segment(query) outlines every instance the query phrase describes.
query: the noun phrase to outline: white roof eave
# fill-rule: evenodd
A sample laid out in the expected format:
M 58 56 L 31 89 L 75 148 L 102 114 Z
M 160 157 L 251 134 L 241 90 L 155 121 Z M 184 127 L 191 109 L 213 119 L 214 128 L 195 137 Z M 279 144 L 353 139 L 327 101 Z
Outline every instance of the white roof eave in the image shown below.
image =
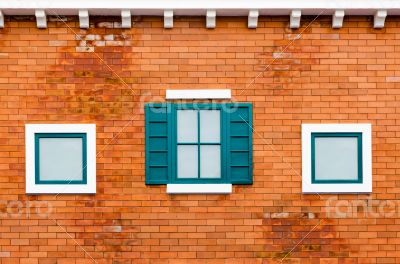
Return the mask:
M 174 10 L 174 15 L 202 16 L 206 14 L 207 10 L 216 10 L 218 16 L 247 16 L 249 10 L 259 10 L 259 15 L 289 15 L 292 10 L 301 10 L 303 15 L 319 15 L 322 11 L 324 15 L 331 15 L 337 10 L 344 10 L 347 15 L 372 15 L 378 10 L 386 10 L 389 15 L 400 15 L 400 0 L 278 0 L 211 0 L 117 0 L 113 1 L 107 0 L 37 0 L 33 1 L 21 0 L 7 0 L 5 1 L 0 1 L 0 10 L 6 15 L 33 15 L 36 9 L 46 10 L 49 15 L 53 13 L 59 15 L 76 15 L 78 11 L 83 9 L 88 10 L 90 15 L 120 15 L 122 9 L 127 10 L 131 10 L 131 15 L 163 15 L 163 10 Z

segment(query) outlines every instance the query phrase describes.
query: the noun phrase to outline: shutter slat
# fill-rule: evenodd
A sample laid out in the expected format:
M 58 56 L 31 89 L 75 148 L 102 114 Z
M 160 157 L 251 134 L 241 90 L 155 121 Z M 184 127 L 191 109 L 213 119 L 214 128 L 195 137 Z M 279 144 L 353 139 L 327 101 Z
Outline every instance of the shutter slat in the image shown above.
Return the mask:
M 169 161 L 169 137 L 168 130 L 169 132 L 168 104 L 146 104 L 145 109 L 145 121 L 146 125 L 145 129 L 146 139 L 146 184 L 152 185 L 155 184 L 167 184 L 168 182 L 170 170 Z
M 229 118 L 228 142 L 228 172 L 232 184 L 253 184 L 252 169 L 252 105 L 247 103 L 243 103 L 241 104 L 231 104 L 230 109 Z

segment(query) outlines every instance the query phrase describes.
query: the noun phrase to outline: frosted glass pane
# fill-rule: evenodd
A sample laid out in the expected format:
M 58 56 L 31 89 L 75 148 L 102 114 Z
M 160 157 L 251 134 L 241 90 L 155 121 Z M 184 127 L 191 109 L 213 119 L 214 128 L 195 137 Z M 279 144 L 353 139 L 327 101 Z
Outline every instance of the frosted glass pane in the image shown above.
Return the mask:
M 220 141 L 220 111 L 218 110 L 201 110 L 200 113 L 200 134 L 201 142 L 215 143 L 219 143 Z
M 356 137 L 317 137 L 315 140 L 315 180 L 356 180 L 358 177 L 358 145 Z
M 218 145 L 202 145 L 204 146 L 200 146 L 200 162 L 201 166 L 200 175 L 201 178 L 220 178 L 221 176 L 221 161 L 220 146 Z
M 73 180 L 78 181 L 83 179 L 83 167 L 82 138 L 40 138 L 39 141 L 39 170 L 40 180 L 67 181 Z
M 180 145 L 178 146 L 177 155 L 178 170 L 177 177 L 180 178 L 197 178 L 198 176 L 198 149 L 197 145 L 193 146 L 187 145 Z
M 185 143 L 190 143 L 197 142 L 198 140 L 198 128 L 197 111 L 193 110 L 178 110 L 177 113 L 177 136 L 178 142 Z

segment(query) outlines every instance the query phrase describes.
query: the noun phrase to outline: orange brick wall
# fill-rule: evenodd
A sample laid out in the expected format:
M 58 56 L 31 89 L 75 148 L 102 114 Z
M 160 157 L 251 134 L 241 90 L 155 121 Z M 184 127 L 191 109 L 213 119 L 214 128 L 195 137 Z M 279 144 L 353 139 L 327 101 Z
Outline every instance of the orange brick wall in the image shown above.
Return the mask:
M 48 29 L 37 29 L 34 17 L 6 17 L 5 29 L 0 29 L 0 263 L 69 263 L 289 263 L 400 263 L 400 177 L 400 109 L 400 17 L 389 17 L 384 29 L 373 30 L 371 17 L 346 17 L 343 29 L 331 29 L 331 17 L 325 16 L 312 21 L 311 17 L 302 18 L 302 28 L 293 31 L 288 28 L 288 17 L 260 18 L 258 29 L 248 29 L 246 18 L 217 18 L 217 29 L 206 29 L 204 18 L 187 17 L 175 18 L 174 29 L 163 29 L 162 17 L 136 18 L 132 29 L 119 29 L 116 17 L 90 17 L 92 26 L 88 31 L 79 29 L 76 17 L 68 17 L 66 23 L 52 16 Z M 144 186 L 144 125 L 143 102 L 164 100 L 166 88 L 231 88 L 236 101 L 253 102 L 254 120 L 254 184 L 250 186 L 235 186 L 232 195 L 167 195 L 165 186 Z M 301 151 L 300 124 L 304 123 L 365 122 L 373 124 L 373 193 L 369 195 L 301 195 Z M 24 128 L 25 123 L 95 123 L 97 127 L 97 195 L 49 195 L 29 196 L 25 194 L 25 161 Z

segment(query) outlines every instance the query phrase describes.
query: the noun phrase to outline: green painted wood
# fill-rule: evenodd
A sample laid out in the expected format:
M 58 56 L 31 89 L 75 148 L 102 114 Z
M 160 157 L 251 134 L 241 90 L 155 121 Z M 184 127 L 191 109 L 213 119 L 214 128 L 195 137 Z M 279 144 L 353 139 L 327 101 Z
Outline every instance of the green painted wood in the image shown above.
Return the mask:
M 199 103 L 195 104 L 184 103 L 182 104 L 146 104 L 145 108 L 146 140 L 146 184 L 189 183 L 222 183 L 245 184 L 252 184 L 253 180 L 252 173 L 252 104 L 248 103 L 210 104 L 203 104 Z M 200 110 L 221 110 L 221 141 L 218 143 L 210 143 L 197 141 L 192 143 L 177 143 L 177 110 L 181 109 Z M 199 167 L 198 172 L 198 177 L 194 179 L 177 179 L 177 149 L 178 145 L 193 145 L 198 146 Z M 221 145 L 221 178 L 212 179 L 208 178 L 200 178 L 200 145 Z M 198 129 L 200 130 L 200 116 L 198 111 Z M 200 131 L 198 131 L 198 136 L 200 136 Z
M 158 103 L 158 104 L 149 103 L 145 105 L 145 142 L 146 148 L 145 152 L 146 172 L 145 171 L 146 176 L 145 183 L 149 185 L 156 184 L 167 184 L 170 176 L 170 145 L 169 104 Z
M 232 184 L 253 184 L 252 165 L 252 136 L 253 132 L 252 123 L 252 104 L 248 103 L 238 103 L 234 104 L 230 104 L 227 141 L 227 162 L 228 176 Z

